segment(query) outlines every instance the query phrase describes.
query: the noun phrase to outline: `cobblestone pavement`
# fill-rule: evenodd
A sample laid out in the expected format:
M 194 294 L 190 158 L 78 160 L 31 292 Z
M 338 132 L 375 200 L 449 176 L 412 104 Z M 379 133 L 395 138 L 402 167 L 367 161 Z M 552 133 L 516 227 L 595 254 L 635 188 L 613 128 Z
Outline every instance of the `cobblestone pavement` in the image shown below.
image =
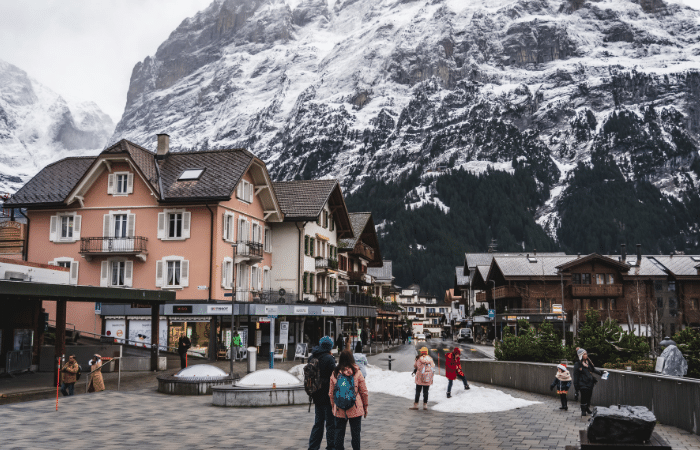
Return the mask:
M 61 398 L 59 412 L 55 412 L 55 400 L 43 400 L 0 406 L 0 433 L 3 449 L 87 448 L 101 446 L 105 448 L 180 448 L 305 449 L 314 417 L 305 406 L 258 408 L 226 408 L 211 406 L 211 396 L 170 396 L 156 393 L 153 387 L 119 392 L 111 391 Z M 450 414 L 433 411 L 408 411 L 411 401 L 383 394 L 370 394 L 369 417 L 362 420 L 362 446 L 367 449 L 560 449 L 577 443 L 578 431 L 587 423 L 575 410 L 578 405 L 573 403 L 571 410 L 563 413 L 556 409 L 559 405 L 555 398 L 508 389 L 501 389 L 514 396 L 542 402 L 537 405 L 505 412 L 482 414 Z M 677 450 L 700 448 L 700 437 L 668 426 L 658 425 L 656 429 Z M 345 443 L 349 449 L 349 432 Z M 437 392 L 430 395 L 445 395 Z

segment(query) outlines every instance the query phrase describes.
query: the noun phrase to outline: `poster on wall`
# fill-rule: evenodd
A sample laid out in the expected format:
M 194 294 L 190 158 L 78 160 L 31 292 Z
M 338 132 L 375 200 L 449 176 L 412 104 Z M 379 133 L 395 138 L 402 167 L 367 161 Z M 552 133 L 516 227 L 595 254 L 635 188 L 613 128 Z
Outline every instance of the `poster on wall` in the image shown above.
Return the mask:
M 126 338 L 126 320 L 119 320 L 109 319 L 105 321 L 105 335 L 109 337 L 115 338 L 117 343 L 121 344 L 125 343 L 124 339 Z
M 280 321 L 279 343 L 282 344 L 286 345 L 288 344 L 289 332 L 289 322 L 287 321 L 282 321 L 281 323 Z
M 248 346 L 248 327 L 240 327 L 239 330 L 239 334 L 241 337 L 241 347 L 243 348 L 247 348 Z
M 130 340 L 132 345 L 143 347 L 151 346 L 151 324 L 150 320 L 129 320 L 129 335 L 128 339 Z M 167 320 L 159 320 L 159 349 L 163 351 L 167 349 Z
M 256 330 L 256 346 L 259 347 L 262 345 L 262 330 Z
M 27 350 L 32 349 L 33 345 L 33 339 L 34 331 L 30 329 L 14 329 L 14 351 Z

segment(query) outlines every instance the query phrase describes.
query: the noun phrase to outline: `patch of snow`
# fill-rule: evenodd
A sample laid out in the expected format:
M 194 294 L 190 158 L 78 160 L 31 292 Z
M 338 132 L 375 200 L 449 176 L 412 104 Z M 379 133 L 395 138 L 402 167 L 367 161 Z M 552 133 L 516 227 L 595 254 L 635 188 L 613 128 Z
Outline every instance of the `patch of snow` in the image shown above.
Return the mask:
M 496 389 L 479 387 L 472 385 L 470 390 L 465 391 L 458 380 L 453 384 L 452 395 L 450 399 L 445 398 L 448 381 L 446 377 L 439 375 L 434 375 L 434 383 L 431 387 L 431 409 L 442 412 L 473 414 L 505 411 L 529 406 L 540 403 L 517 398 Z M 369 392 L 383 393 L 407 399 L 414 400 L 415 386 L 414 378 L 410 372 L 401 372 L 389 371 L 370 366 L 367 370 L 368 374 L 366 381 Z
M 272 387 L 273 383 L 279 386 L 294 386 L 299 384 L 299 381 L 297 377 L 289 372 L 278 369 L 265 369 L 250 373 L 235 384 L 238 386 L 251 386 Z
M 514 173 L 514 169 L 512 166 L 512 162 L 502 162 L 480 161 L 468 161 L 468 162 L 461 164 L 460 168 L 468 172 L 478 175 L 485 173 L 488 169 L 506 172 L 512 174 Z

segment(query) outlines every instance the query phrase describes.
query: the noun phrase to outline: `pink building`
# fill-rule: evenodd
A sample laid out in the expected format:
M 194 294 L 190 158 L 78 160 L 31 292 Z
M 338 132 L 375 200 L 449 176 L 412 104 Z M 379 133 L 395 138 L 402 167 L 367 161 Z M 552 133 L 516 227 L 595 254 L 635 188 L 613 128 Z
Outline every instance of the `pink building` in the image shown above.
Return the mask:
M 237 301 L 248 301 L 270 288 L 270 272 L 272 268 L 272 239 L 269 222 L 282 222 L 283 218 L 265 164 L 249 152 L 241 149 L 194 152 L 169 152 L 169 136 L 159 134 L 156 154 L 124 139 L 93 157 L 67 158 L 46 167 L 6 202 L 6 207 L 26 207 L 29 232 L 28 261 L 70 267 L 70 283 L 82 285 L 175 290 L 178 301 L 210 303 L 231 300 L 223 295 L 231 290 L 235 272 Z M 134 305 L 126 305 L 123 314 L 99 317 L 90 303 L 68 303 L 67 321 L 85 332 L 150 340 L 150 323 L 144 310 L 142 324 L 133 310 L 138 311 L 138 299 L 134 299 Z M 160 333 L 173 346 L 182 333 L 194 334 L 205 353 L 213 339 L 222 339 L 224 321 L 199 321 L 162 316 Z M 54 302 L 43 302 L 51 316 L 56 311 Z

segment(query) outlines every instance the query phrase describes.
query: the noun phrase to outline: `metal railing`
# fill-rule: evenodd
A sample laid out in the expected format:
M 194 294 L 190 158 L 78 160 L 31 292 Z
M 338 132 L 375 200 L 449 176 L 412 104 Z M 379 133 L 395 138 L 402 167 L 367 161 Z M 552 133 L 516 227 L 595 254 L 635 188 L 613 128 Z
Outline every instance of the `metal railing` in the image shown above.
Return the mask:
M 347 274 L 349 281 L 366 284 L 372 284 L 372 277 L 365 272 L 349 271 Z
M 364 257 L 371 261 L 374 260 L 374 249 L 360 241 L 355 246 L 350 253 L 356 255 Z
M 508 298 L 515 298 L 520 297 L 520 293 L 515 287 L 511 286 L 500 286 L 495 289 L 493 294 L 495 299 Z
M 619 297 L 623 295 L 623 288 L 622 284 L 591 285 L 583 284 L 575 284 L 571 286 L 571 292 L 573 297 Z
M 259 242 L 251 241 L 237 241 L 237 252 L 236 250 L 238 256 L 246 256 L 250 257 L 263 258 L 263 244 Z
M 85 237 L 81 239 L 80 253 L 90 254 L 113 253 L 147 253 L 147 237 L 136 236 L 134 237 L 124 237 L 120 238 L 112 237 Z
M 317 257 L 315 261 L 315 266 L 317 270 L 321 269 L 325 269 L 338 270 L 338 259 L 332 259 Z
M 29 350 L 11 351 L 7 353 L 6 358 L 6 373 L 11 374 L 30 370 L 32 361 L 32 351 L 30 348 Z

